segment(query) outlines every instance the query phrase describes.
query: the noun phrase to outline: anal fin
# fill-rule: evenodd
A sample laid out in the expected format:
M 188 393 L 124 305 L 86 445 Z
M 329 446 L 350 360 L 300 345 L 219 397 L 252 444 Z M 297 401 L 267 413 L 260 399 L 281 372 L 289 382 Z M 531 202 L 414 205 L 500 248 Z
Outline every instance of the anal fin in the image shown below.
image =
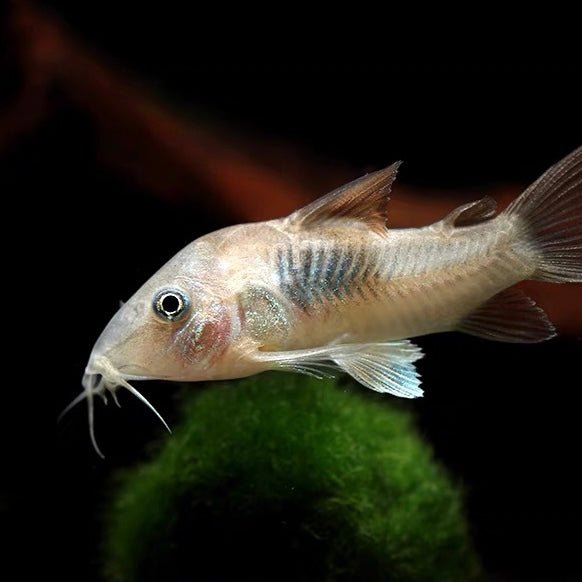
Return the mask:
M 261 352 L 258 358 L 266 362 L 271 362 L 274 369 L 281 369 L 323 376 L 329 375 L 329 371 L 338 368 L 346 372 L 363 385 L 377 392 L 389 393 L 406 398 L 414 398 L 422 396 L 423 392 L 420 386 L 420 378 L 414 363 L 423 356 L 421 349 L 407 339 L 399 341 L 355 344 L 333 344 L 317 348 L 280 352 Z
M 497 294 L 462 320 L 456 330 L 490 340 L 518 343 L 536 343 L 550 339 L 556 335 L 556 331 L 546 314 L 533 300 L 518 289 L 507 289 Z

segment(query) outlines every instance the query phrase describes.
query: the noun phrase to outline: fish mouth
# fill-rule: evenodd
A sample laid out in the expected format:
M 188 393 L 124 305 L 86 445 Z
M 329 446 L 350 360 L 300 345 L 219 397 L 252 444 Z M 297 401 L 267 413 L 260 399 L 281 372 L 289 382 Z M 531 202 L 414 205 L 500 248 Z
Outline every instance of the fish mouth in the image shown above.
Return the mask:
M 100 396 L 104 403 L 108 403 L 107 395 L 110 394 L 116 405 L 121 407 L 116 393 L 119 388 L 124 388 L 147 406 L 158 418 L 170 433 L 170 428 L 160 414 L 153 406 L 128 380 L 140 380 L 153 379 L 149 376 L 134 372 L 146 372 L 143 367 L 131 365 L 125 365 L 117 370 L 106 356 L 92 354 L 84 372 L 82 380 L 83 392 L 70 402 L 57 418 L 59 422 L 73 407 L 87 399 L 89 431 L 91 442 L 96 452 L 101 458 L 106 458 L 97 444 L 94 427 L 94 396 Z

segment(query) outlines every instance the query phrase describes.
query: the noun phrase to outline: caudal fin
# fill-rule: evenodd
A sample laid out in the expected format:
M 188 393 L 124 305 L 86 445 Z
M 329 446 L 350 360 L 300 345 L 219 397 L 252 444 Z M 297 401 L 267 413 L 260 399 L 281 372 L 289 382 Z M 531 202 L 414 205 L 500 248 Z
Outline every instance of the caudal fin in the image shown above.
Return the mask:
M 548 170 L 506 209 L 506 214 L 520 217 L 524 235 L 528 242 L 528 249 L 537 260 L 537 269 L 533 278 L 537 280 L 556 282 L 582 282 L 582 145 Z

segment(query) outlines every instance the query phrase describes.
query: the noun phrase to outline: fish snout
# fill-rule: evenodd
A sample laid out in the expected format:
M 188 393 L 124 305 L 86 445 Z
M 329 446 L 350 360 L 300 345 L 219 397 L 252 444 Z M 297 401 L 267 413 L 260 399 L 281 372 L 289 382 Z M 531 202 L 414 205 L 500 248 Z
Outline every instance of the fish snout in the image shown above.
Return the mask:
M 136 332 L 141 320 L 140 316 L 143 310 L 142 302 L 135 302 L 131 301 L 121 306 L 108 323 L 98 338 L 93 348 L 89 364 L 94 359 L 98 366 L 100 357 L 107 355 L 111 360 L 111 354 L 122 349 L 128 338 Z
M 86 391 L 94 393 L 101 393 L 118 385 L 121 375 L 118 370 L 114 367 L 108 358 L 97 353 L 93 352 L 85 369 L 82 380 L 82 385 Z
M 142 328 L 144 306 L 142 301 L 131 301 L 121 306 L 103 330 L 94 345 L 88 361 L 83 379 L 83 386 L 87 389 L 92 388 L 96 390 L 100 382 L 108 388 L 121 377 L 129 376 L 125 368 L 131 363 L 140 360 L 139 345 L 139 338 L 144 335 Z

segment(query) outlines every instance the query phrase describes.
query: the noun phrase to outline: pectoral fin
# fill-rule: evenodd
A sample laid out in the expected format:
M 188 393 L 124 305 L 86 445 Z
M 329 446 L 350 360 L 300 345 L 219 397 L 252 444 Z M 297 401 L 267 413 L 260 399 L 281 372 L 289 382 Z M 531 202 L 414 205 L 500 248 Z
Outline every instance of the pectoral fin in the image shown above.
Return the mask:
M 312 349 L 281 352 L 261 352 L 259 358 L 263 361 L 272 363 L 274 369 L 283 369 L 320 376 L 328 376 L 339 369 L 346 372 L 363 385 L 377 392 L 389 393 L 406 398 L 414 398 L 422 396 L 423 392 L 420 386 L 420 378 L 413 362 L 423 357 L 422 350 L 408 340 L 400 340 L 392 342 L 330 345 Z

